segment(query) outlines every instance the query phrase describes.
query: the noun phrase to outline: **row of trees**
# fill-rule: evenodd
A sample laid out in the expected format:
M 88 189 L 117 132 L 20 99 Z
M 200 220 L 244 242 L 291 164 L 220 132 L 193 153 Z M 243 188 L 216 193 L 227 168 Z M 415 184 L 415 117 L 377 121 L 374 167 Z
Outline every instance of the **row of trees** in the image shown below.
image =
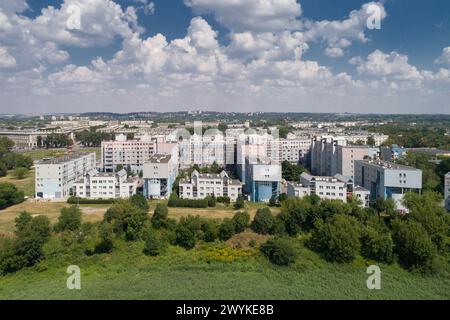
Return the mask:
M 22 179 L 27 175 L 28 171 L 33 165 L 33 160 L 28 156 L 22 154 L 11 152 L 11 151 L 14 146 L 14 142 L 6 137 L 0 137 L 0 177 L 6 176 L 9 170 L 15 170 L 14 173 L 17 179 Z
M 85 147 L 100 147 L 102 142 L 102 141 L 106 141 L 113 140 L 113 135 L 108 133 L 101 132 L 97 132 L 94 128 L 90 130 L 85 130 L 81 132 L 77 132 L 75 136 L 76 136 L 77 141 L 78 141 Z

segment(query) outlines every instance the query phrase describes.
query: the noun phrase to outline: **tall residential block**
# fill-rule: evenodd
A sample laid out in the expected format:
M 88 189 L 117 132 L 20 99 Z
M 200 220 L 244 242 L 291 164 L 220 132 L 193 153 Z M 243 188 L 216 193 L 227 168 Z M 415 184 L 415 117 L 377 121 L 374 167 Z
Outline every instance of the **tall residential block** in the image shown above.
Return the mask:
M 155 154 L 144 164 L 143 168 L 144 190 L 144 196 L 151 199 L 161 199 L 168 198 L 170 195 L 175 181 L 178 175 L 178 158 L 172 155 Z
M 250 157 L 245 157 L 245 171 L 240 173 L 245 175 L 245 180 L 241 176 L 241 180 L 245 181 L 245 193 L 249 196 L 251 201 L 258 202 L 269 202 L 272 197 L 279 197 L 281 186 L 281 165 L 280 163 L 269 158 L 261 158 L 253 159 Z

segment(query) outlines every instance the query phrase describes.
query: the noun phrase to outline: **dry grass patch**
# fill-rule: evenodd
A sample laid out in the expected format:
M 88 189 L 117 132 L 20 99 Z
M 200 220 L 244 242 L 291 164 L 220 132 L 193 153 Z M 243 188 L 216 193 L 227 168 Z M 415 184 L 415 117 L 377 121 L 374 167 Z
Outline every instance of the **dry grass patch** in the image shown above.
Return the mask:
M 269 235 L 264 235 L 258 234 L 250 230 L 247 230 L 243 232 L 235 235 L 225 243 L 230 246 L 236 248 L 247 248 L 251 247 L 251 244 L 254 243 L 254 245 L 258 246 L 264 243 L 269 239 L 272 237 Z

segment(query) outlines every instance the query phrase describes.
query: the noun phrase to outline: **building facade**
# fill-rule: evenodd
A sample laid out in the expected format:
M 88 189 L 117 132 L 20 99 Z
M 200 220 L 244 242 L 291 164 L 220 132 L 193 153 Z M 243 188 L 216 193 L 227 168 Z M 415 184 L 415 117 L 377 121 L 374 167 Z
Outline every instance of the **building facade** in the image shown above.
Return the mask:
M 178 175 L 178 158 L 171 155 L 156 154 L 150 157 L 149 161 L 145 163 L 143 168 L 144 190 L 144 197 L 151 199 L 162 199 L 169 198 L 175 181 Z
M 278 198 L 281 190 L 281 165 L 280 163 L 269 158 L 262 158 L 252 159 L 249 157 L 245 157 L 245 192 L 249 197 L 251 201 L 258 202 L 269 202 L 272 197 Z
M 127 173 L 124 169 L 116 173 L 100 173 L 96 170 L 91 170 L 85 176 L 74 183 L 73 190 L 74 197 L 75 196 L 88 199 L 106 199 L 129 198 L 135 194 L 139 185 L 139 178 L 134 177 L 132 178 L 127 178 Z
M 120 164 L 125 169 L 129 168 L 135 172 L 142 170 L 144 163 L 149 160 L 152 155 L 156 153 L 157 149 L 157 140 L 147 136 L 142 137 L 141 140 L 127 140 L 126 136 L 122 135 L 118 135 L 115 141 L 103 141 L 101 147 L 101 166 L 104 171 L 110 172 L 114 172 Z
M 190 179 L 182 179 L 179 184 L 179 194 L 181 199 L 203 199 L 209 196 L 221 197 L 228 196 L 232 201 L 236 201 L 238 197 L 242 194 L 242 183 L 237 180 L 231 179 L 227 173 L 223 171 L 219 174 L 200 174 L 198 171 L 194 170 L 191 175 Z
M 79 153 L 51 159 L 46 159 L 39 161 L 35 164 L 36 171 L 35 184 L 35 194 L 36 198 L 53 199 L 64 199 L 70 196 L 71 190 L 75 182 L 86 175 L 90 171 L 96 168 L 96 153 Z
M 397 209 L 403 211 L 407 209 L 402 205 L 402 201 L 404 194 L 411 191 L 416 192 L 421 192 L 422 186 L 422 171 L 412 167 L 400 165 L 390 162 L 378 160 L 364 160 L 355 162 L 355 183 L 369 190 L 371 195 L 371 201 L 375 201 L 377 198 L 392 199 L 395 201 Z

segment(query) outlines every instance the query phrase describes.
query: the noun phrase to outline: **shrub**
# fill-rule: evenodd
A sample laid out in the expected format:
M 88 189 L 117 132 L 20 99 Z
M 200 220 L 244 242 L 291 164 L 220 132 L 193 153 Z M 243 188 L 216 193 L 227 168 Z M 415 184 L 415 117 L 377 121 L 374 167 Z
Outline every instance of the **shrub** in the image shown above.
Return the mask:
M 242 195 L 240 195 L 237 199 L 234 205 L 234 207 L 236 210 L 243 209 L 245 207 L 245 203 L 244 199 Z
M 168 207 L 165 205 L 161 204 L 157 204 L 152 217 L 151 220 L 153 227 L 157 229 L 165 228 L 167 226 L 168 214 Z
M 389 232 L 380 232 L 371 227 L 366 227 L 363 231 L 361 242 L 362 246 L 361 251 L 363 256 L 367 258 L 382 262 L 391 263 L 393 260 L 393 241 L 391 236 Z
M 3 209 L 13 205 L 18 204 L 24 201 L 24 194 L 23 192 L 18 190 L 16 186 L 10 183 L 0 183 L 0 209 Z
M 231 201 L 231 199 L 227 196 L 220 196 L 222 197 L 217 197 L 217 202 L 219 203 L 223 203 L 227 205 L 229 205 Z
M 104 222 L 100 224 L 99 229 L 100 242 L 96 245 L 95 250 L 96 253 L 109 253 L 112 251 L 113 247 L 113 228 L 111 224 L 106 222 Z
M 141 194 L 137 193 L 139 194 L 134 194 L 130 199 L 131 204 L 139 208 L 148 212 L 149 208 L 149 205 L 147 199 L 143 196 L 145 195 Z
M 261 208 L 263 209 L 258 209 L 254 218 L 251 224 L 251 227 L 254 232 L 261 234 L 272 234 L 274 231 L 274 227 L 275 219 L 271 212 L 269 208 Z
M 144 252 L 146 255 L 155 256 L 162 254 L 165 248 L 164 241 L 160 238 L 162 237 L 158 236 L 156 232 L 150 229 L 149 229 L 144 232 L 144 236 L 143 236 L 145 243 Z
M 277 205 L 277 200 L 276 196 L 272 196 L 269 201 L 269 206 L 274 207 Z
M 225 218 L 221 224 L 218 231 L 218 235 L 219 239 L 225 241 L 231 238 L 235 233 L 235 225 L 232 219 L 226 218 Z
M 193 232 L 187 227 L 183 224 L 178 224 L 175 233 L 176 231 L 176 244 L 187 249 L 191 249 L 195 247 L 196 242 L 196 238 L 194 232 Z
M 27 168 L 23 167 L 17 167 L 14 171 L 14 176 L 17 180 L 21 180 L 24 179 L 27 175 L 29 171 Z
M 216 207 L 217 201 L 214 195 L 210 196 L 207 196 L 206 199 L 208 203 L 208 207 Z
M 219 225 L 213 221 L 205 221 L 202 227 L 203 233 L 203 240 L 207 242 L 214 242 L 219 236 Z
M 72 196 L 68 198 L 67 203 L 70 204 L 76 204 L 74 205 L 81 204 L 112 204 L 117 200 L 113 199 L 88 199 L 80 198 L 73 196 Z
M 22 211 L 19 216 L 15 218 L 15 220 L 16 234 L 22 232 L 25 228 L 32 220 L 32 215 L 25 211 Z
M 433 264 L 436 254 L 436 250 L 428 234 L 421 224 L 413 221 L 403 221 L 397 220 L 393 222 L 393 238 L 395 246 L 395 251 L 398 255 L 401 263 L 409 269 L 417 269 L 423 272 L 433 271 Z
M 327 260 L 338 262 L 350 262 L 359 254 L 361 246 L 360 241 L 361 232 L 359 223 L 354 217 L 343 215 L 336 215 L 325 222 L 318 220 L 315 225 L 315 229 L 309 242 L 311 248 L 323 254 Z
M 193 200 L 189 199 L 181 199 L 177 198 L 175 194 L 172 194 L 175 196 L 171 196 L 168 202 L 168 206 L 171 207 L 175 207 L 196 208 L 208 208 L 208 200 L 206 199 L 197 199 Z
M 104 222 L 112 223 L 113 227 L 113 231 L 117 234 L 125 233 L 128 240 L 133 240 L 137 239 L 141 231 L 144 224 L 148 220 L 147 211 L 133 205 L 127 200 L 118 200 L 108 209 L 104 216 Z
M 8 169 L 5 163 L 0 159 L 0 177 L 3 177 L 7 175 L 8 171 Z
M 61 211 L 60 215 L 58 218 L 58 222 L 55 226 L 55 230 L 60 232 L 65 231 L 75 231 L 79 229 L 81 225 L 82 215 L 81 211 L 78 206 L 72 205 L 71 207 L 67 208 L 62 208 Z
M 272 239 L 274 240 L 269 240 L 261 246 L 260 251 L 274 264 L 284 266 L 291 264 L 295 261 L 295 252 L 289 239 Z
M 234 224 L 235 229 L 235 233 L 240 233 L 244 231 L 245 231 L 246 228 L 248 228 L 250 221 L 250 217 L 248 213 L 246 212 L 238 212 L 233 216 L 232 220 Z

